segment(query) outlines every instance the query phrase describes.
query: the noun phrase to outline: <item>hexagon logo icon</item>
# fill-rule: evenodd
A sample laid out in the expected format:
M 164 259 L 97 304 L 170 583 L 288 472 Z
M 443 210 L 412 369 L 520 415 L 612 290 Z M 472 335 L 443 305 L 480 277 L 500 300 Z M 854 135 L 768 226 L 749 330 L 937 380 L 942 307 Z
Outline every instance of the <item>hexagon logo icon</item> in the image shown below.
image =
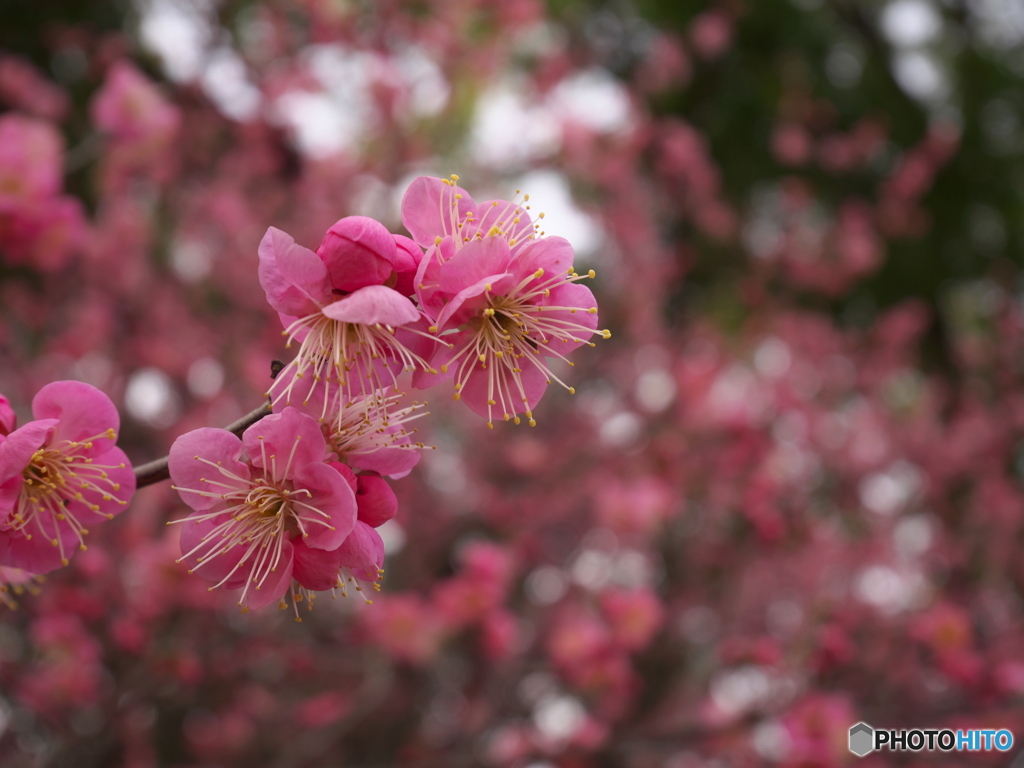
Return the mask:
M 861 722 L 850 728 L 849 733 L 849 750 L 857 756 L 862 757 L 873 751 L 873 728 L 865 723 Z

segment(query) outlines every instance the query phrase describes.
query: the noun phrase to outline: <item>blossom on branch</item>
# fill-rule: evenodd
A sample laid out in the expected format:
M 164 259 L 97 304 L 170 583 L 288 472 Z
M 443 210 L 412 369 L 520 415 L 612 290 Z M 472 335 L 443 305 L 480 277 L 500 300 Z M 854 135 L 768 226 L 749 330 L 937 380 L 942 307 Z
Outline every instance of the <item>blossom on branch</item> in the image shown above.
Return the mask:
M 0 437 L 0 565 L 23 569 L 33 574 L 45 573 L 67 564 L 76 549 L 84 549 L 89 526 L 108 520 L 125 509 L 137 485 L 129 460 L 115 444 L 120 423 L 118 412 L 108 397 L 90 385 L 75 381 L 62 381 L 45 385 L 36 395 L 31 406 L 35 420 Z M 5 399 L 0 405 L 0 426 L 15 425 Z
M 270 227 L 259 248 L 259 278 L 269 303 L 281 316 L 289 342 L 300 344 L 297 356 L 275 381 L 268 394 L 276 408 L 308 403 L 317 389 L 337 385 L 348 397 L 369 396 L 394 383 L 401 370 L 434 370 L 416 350 L 416 338 L 427 335 L 413 326 L 426 324 L 412 299 L 390 286 L 408 282 L 417 265 L 415 255 L 375 220 L 357 216 L 341 219 L 329 230 L 316 253 L 296 244 L 288 234 Z M 325 409 L 319 416 L 326 419 L 329 400 L 326 390 L 317 397 Z
M 341 472 L 324 462 L 326 443 L 317 421 L 291 407 L 266 417 L 247 429 L 240 438 L 225 430 L 204 427 L 177 438 L 169 454 L 169 468 L 173 485 L 194 513 L 180 521 L 182 558 L 192 571 L 217 583 L 212 588 L 242 589 L 238 604 L 246 608 L 258 608 L 280 599 L 288 592 L 293 575 L 302 587 L 318 590 L 330 588 L 338 579 L 338 566 L 323 553 L 337 550 L 354 529 L 357 509 L 354 490 Z
M 592 292 L 577 282 L 595 275 L 592 270 L 583 276 L 573 270 L 573 249 L 563 237 L 544 237 L 528 212 L 528 194 L 522 202 L 497 200 L 478 204 L 456 184 L 457 175 L 450 180 L 430 177 L 416 178 L 404 196 L 402 206 L 403 221 L 419 244 L 429 247 L 417 271 L 416 285 L 420 304 L 435 320 L 429 329 L 447 343 L 431 360 L 433 365 L 454 378 L 455 400 L 462 399 L 492 427 L 495 413 L 518 424 L 520 412 L 534 425 L 532 410 L 553 380 L 574 393 L 552 370 L 546 358 L 561 359 L 595 335 L 610 338 L 610 332 L 597 329 L 597 306 Z

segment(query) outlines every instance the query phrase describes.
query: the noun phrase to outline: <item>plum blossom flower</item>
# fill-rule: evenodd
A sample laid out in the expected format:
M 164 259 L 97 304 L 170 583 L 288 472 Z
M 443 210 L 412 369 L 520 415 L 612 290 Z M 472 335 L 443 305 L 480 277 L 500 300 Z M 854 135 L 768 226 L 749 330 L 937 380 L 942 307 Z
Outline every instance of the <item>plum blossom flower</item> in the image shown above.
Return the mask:
M 276 228 L 269 229 L 259 247 L 259 278 L 270 304 L 281 316 L 289 343 L 299 343 L 298 354 L 268 392 L 275 408 L 308 403 L 317 389 L 337 385 L 350 397 L 369 395 L 394 383 L 399 370 L 433 370 L 422 356 L 411 349 L 417 346 L 416 339 L 428 335 L 412 326 L 426 324 L 411 299 L 391 286 L 408 283 L 418 264 L 417 254 L 371 218 L 355 216 L 339 220 L 327 233 L 316 253 L 296 244 L 292 238 Z M 316 400 L 325 406 L 331 401 L 325 390 Z
M 126 507 L 136 488 L 135 476 L 126 455 L 115 445 L 119 423 L 118 411 L 107 396 L 90 385 L 75 381 L 61 381 L 46 385 L 36 394 L 31 407 L 36 419 L 0 438 L 0 565 L 22 569 L 38 575 L 68 564 L 75 548 L 84 549 L 89 526 L 112 518 Z M 15 426 L 8 407 L 0 404 L 0 421 Z
M 457 175 L 450 180 L 430 177 L 416 178 L 404 196 L 402 207 L 403 222 L 419 244 L 428 247 L 417 273 L 417 293 L 422 307 L 436 319 L 430 328 L 451 346 L 438 352 L 431 362 L 454 378 L 455 400 L 463 399 L 475 413 L 485 416 L 492 427 L 495 412 L 518 423 L 522 411 L 533 426 L 532 410 L 553 380 L 573 392 L 550 368 L 545 358 L 562 358 L 597 334 L 609 339 L 610 331 L 597 329 L 597 306 L 592 292 L 577 282 L 595 274 L 578 275 L 572 267 L 573 247 L 560 237 L 545 237 L 528 213 L 528 194 L 521 203 L 498 200 L 477 204 L 456 183 Z
M 0 116 L 0 259 L 9 264 L 27 263 L 43 271 L 53 271 L 62 268 L 83 239 L 85 227 L 81 203 L 76 198 L 60 194 L 62 185 L 63 141 L 59 132 L 51 123 L 13 113 Z
M 349 584 L 364 597 L 365 602 L 372 603 L 364 594 L 363 584 L 379 592 L 385 554 L 383 540 L 375 529 L 394 517 L 397 511 L 397 498 L 384 478 L 372 474 L 356 475 L 345 465 L 338 463 L 331 464 L 346 479 L 355 496 L 357 504 L 357 519 L 352 530 L 340 547 L 333 551 L 312 553 L 307 557 L 297 558 L 294 574 L 298 587 L 293 594 L 293 603 L 305 600 L 308 609 L 312 609 L 316 591 L 332 590 L 347 598 Z
M 177 132 L 181 119 L 179 110 L 163 96 L 155 84 L 127 60 L 118 60 L 109 68 L 103 85 L 90 105 L 91 116 L 96 126 L 110 135 L 117 142 L 162 142 L 171 139 Z
M 245 431 L 241 438 L 225 430 L 204 428 L 181 435 L 170 448 L 169 467 L 173 485 L 194 513 L 176 522 L 184 524 L 181 537 L 182 560 L 202 576 L 216 582 L 213 588 L 242 589 L 238 605 L 256 609 L 284 597 L 294 576 L 304 588 L 325 589 L 337 581 L 338 568 L 326 554 L 339 548 L 355 527 L 357 508 L 355 493 L 343 473 L 324 462 L 326 443 L 316 420 L 290 407 L 280 413 L 265 417 Z
M 409 405 L 401 405 L 403 394 L 382 390 L 373 395 L 362 395 L 349 399 L 338 385 L 330 385 L 313 389 L 297 409 L 319 420 L 327 445 L 327 460 L 342 462 L 357 472 L 370 472 L 397 479 L 406 476 L 419 461 L 419 451 L 428 447 L 422 442 L 414 440 L 416 430 L 409 424 L 430 413 L 422 410 L 426 402 L 414 401 Z M 325 419 L 326 413 L 337 414 L 337 418 Z M 325 394 L 330 405 L 322 405 Z

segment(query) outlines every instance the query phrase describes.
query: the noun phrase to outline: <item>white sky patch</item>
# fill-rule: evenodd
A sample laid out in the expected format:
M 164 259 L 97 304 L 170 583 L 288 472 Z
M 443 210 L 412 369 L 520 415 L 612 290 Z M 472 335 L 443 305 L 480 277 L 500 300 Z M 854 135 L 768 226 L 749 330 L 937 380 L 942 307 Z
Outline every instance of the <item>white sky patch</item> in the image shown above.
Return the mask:
M 749 665 L 732 670 L 720 672 L 713 677 L 710 684 L 710 695 L 717 707 L 729 717 L 739 716 L 765 703 L 772 695 L 773 687 L 771 677 L 760 667 Z
M 942 18 L 939 12 L 929 0 L 896 0 L 887 5 L 882 11 L 880 20 L 882 32 L 893 45 L 900 47 L 914 47 L 928 44 L 937 39 L 942 31 Z
M 626 90 L 613 75 L 603 68 L 593 68 L 576 74 L 564 80 L 555 87 L 548 98 L 548 104 L 559 118 L 579 123 L 599 133 L 609 133 L 621 131 L 630 125 L 632 112 L 629 98 Z
M 450 97 L 450 86 L 436 62 L 419 47 L 411 46 L 401 50 L 393 59 L 409 91 L 407 104 L 404 109 L 413 117 L 429 117 L 440 113 L 447 104 Z
M 943 102 L 950 94 L 950 83 L 937 58 L 932 54 L 917 50 L 898 52 L 894 57 L 892 64 L 894 77 L 906 93 L 919 100 L 928 103 Z
M 863 569 L 855 579 L 854 594 L 862 601 L 872 605 L 886 613 L 898 613 L 912 607 L 925 595 L 925 581 L 921 574 L 916 572 L 900 572 L 888 566 L 874 565 Z
M 1008 50 L 1024 43 L 1024 4 L 1017 0 L 968 0 L 967 5 L 972 25 L 984 42 L 995 48 Z
M 302 153 L 315 158 L 328 157 L 340 151 L 350 144 L 359 125 L 347 116 L 328 95 L 320 93 L 293 91 L 279 97 L 275 106 L 281 121 L 293 130 L 298 148 Z
M 212 258 L 208 247 L 199 241 L 186 239 L 175 242 L 172 246 L 170 253 L 170 262 L 172 270 L 177 274 L 179 278 L 187 282 L 194 282 L 200 280 L 210 273 L 212 266 Z
M 470 155 L 477 162 L 487 167 L 508 170 L 556 153 L 560 142 L 560 130 L 555 116 L 541 104 L 536 103 L 527 93 L 520 79 L 505 79 L 486 89 L 478 100 L 470 136 Z
M 180 409 L 180 403 L 171 381 L 166 374 L 155 368 L 148 367 L 135 371 L 129 379 L 125 393 L 125 406 L 130 415 L 137 420 L 158 428 L 170 426 L 177 417 Z
M 299 150 L 303 153 L 314 158 L 328 157 L 353 146 L 373 127 L 373 113 L 369 91 L 374 70 L 381 65 L 378 55 L 348 50 L 339 44 L 312 45 L 304 51 L 303 57 L 310 71 L 323 87 L 322 91 L 291 91 L 280 96 L 275 102 L 274 109 L 278 120 L 293 130 Z
M 897 462 L 882 472 L 874 472 L 863 479 L 858 486 L 860 501 L 864 507 L 880 515 L 890 516 L 901 510 L 914 496 L 920 488 L 922 483 L 919 471 L 908 462 Z
M 240 121 L 249 119 L 256 115 L 261 105 L 261 93 L 249 80 L 244 62 L 233 49 L 227 46 L 220 46 L 210 57 L 204 68 L 201 78 L 203 89 L 221 112 L 230 118 Z
M 637 381 L 635 394 L 640 407 L 650 413 L 658 413 L 669 407 L 675 399 L 677 392 L 677 386 L 674 378 L 668 370 L 660 367 L 654 367 L 642 372 Z
M 403 527 L 395 519 L 391 519 L 382 524 L 376 529 L 382 540 L 384 545 L 386 555 L 392 555 L 396 554 L 402 550 L 406 542 L 406 534 Z
M 577 255 L 581 256 L 595 252 L 604 240 L 604 233 L 598 221 L 578 207 L 575 203 L 568 182 L 563 174 L 550 170 L 535 170 L 521 177 L 515 182 L 515 187 L 530 195 L 531 215 L 538 221 L 536 214 L 544 211 L 545 217 L 540 223 L 547 236 L 562 236 L 571 243 Z
M 211 41 L 213 30 L 211 15 L 211 4 L 206 0 L 137 0 L 136 5 L 140 14 L 140 33 L 143 44 L 160 58 L 168 77 L 179 82 L 191 81 L 199 76 L 204 66 L 205 52 Z
M 533 712 L 533 722 L 543 736 L 557 742 L 568 740 L 586 720 L 586 712 L 581 703 L 575 698 L 563 695 L 544 699 L 536 706 Z
M 527 592 L 533 602 L 542 605 L 549 605 L 555 603 L 565 595 L 568 589 L 566 579 L 561 569 L 554 566 L 546 565 L 533 570 L 526 580 L 526 586 Z
M 190 392 L 195 396 L 204 399 L 209 399 L 217 395 L 222 389 L 225 377 L 223 366 L 216 360 L 210 357 L 202 357 L 193 362 L 188 371 L 186 382 Z

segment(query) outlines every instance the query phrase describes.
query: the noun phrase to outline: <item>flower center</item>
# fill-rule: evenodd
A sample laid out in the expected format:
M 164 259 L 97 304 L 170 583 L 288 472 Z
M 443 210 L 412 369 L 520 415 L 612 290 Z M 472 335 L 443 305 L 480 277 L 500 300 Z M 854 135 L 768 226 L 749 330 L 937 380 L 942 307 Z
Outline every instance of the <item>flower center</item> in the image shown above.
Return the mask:
M 395 336 L 395 328 L 381 324 L 367 325 L 334 320 L 318 312 L 293 321 L 283 333 L 289 340 L 285 347 L 290 347 L 300 334 L 304 333 L 297 356 L 275 380 L 267 394 L 274 406 L 292 404 L 293 399 L 307 406 L 316 388 L 323 388 L 323 411 L 319 420 L 325 420 L 331 401 L 329 390 L 335 384 L 348 395 L 370 395 L 389 386 L 395 386 L 400 370 L 412 371 L 418 368 L 436 373 L 425 360 L 408 349 Z
M 122 487 L 109 477 L 107 470 L 125 468 L 123 463 L 118 465 L 96 464 L 92 458 L 82 455 L 83 451 L 92 449 L 94 439 L 105 438 L 116 439 L 116 433 L 112 429 L 83 441 L 63 441 L 55 446 L 42 447 L 33 454 L 29 463 L 22 473 L 22 490 L 12 519 L 13 529 L 20 532 L 29 540 L 36 534 L 42 535 L 60 550 L 62 564 L 69 564 L 58 525 L 64 524 L 72 530 L 79 542 L 79 549 L 86 550 L 84 538 L 88 531 L 76 516 L 72 502 L 78 502 L 94 513 L 100 513 L 101 507 L 97 501 L 114 502 L 123 507 L 128 503 L 113 496 Z M 113 518 L 113 513 L 107 513 L 107 519 Z

